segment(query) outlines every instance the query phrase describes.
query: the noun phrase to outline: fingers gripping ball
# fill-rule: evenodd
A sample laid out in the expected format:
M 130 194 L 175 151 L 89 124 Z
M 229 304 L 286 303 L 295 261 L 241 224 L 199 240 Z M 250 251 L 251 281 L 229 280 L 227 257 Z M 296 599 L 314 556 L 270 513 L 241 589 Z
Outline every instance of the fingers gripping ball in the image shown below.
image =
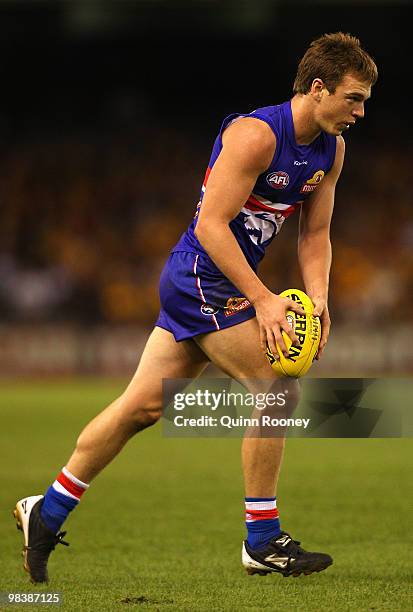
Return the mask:
M 288 310 L 286 316 L 288 322 L 294 330 L 299 342 L 299 347 L 293 346 L 290 337 L 282 330 L 282 335 L 287 348 L 289 352 L 286 358 L 277 345 L 279 356 L 278 360 L 275 359 L 271 350 L 267 344 L 266 354 L 271 366 L 275 372 L 281 376 L 300 377 L 306 374 L 311 366 L 318 349 L 321 337 L 321 330 L 320 319 L 312 315 L 314 308 L 312 301 L 303 291 L 296 289 L 289 289 L 282 292 L 279 296 L 291 299 L 298 304 L 303 306 L 305 313 L 301 314 Z

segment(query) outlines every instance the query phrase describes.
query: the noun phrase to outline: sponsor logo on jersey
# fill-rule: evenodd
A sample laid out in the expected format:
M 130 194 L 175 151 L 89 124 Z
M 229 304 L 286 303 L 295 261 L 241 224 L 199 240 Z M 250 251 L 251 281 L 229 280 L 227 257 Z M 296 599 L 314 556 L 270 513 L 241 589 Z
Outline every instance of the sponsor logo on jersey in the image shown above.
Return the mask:
M 267 182 L 272 188 L 277 189 L 283 189 L 287 187 L 289 183 L 290 179 L 289 175 L 283 171 L 277 171 L 270 174 L 266 177 Z
M 325 174 L 323 170 L 319 170 L 314 173 L 314 175 L 303 184 L 300 190 L 300 193 L 310 193 L 314 191 L 321 182 L 323 179 Z
M 202 303 L 200 310 L 203 315 L 207 316 L 211 316 L 217 314 L 219 309 L 216 307 L 206 303 Z
M 230 297 L 227 302 L 224 308 L 224 313 L 225 317 L 231 316 L 251 306 L 250 302 L 247 298 L 243 297 Z
M 306 160 L 300 161 L 294 160 L 294 164 L 295 166 L 308 165 L 308 161 Z

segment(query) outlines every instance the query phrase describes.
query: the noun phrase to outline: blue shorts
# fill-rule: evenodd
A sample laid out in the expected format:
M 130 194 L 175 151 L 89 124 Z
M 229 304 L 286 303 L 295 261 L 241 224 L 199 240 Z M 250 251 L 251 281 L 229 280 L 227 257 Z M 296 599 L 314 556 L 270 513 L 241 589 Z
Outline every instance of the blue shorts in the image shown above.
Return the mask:
M 251 304 L 219 270 L 208 256 L 191 252 L 172 252 L 162 272 L 160 280 L 160 291 L 161 310 L 155 325 L 173 333 L 175 340 L 180 341 L 202 334 L 227 328 L 255 317 L 255 311 Z

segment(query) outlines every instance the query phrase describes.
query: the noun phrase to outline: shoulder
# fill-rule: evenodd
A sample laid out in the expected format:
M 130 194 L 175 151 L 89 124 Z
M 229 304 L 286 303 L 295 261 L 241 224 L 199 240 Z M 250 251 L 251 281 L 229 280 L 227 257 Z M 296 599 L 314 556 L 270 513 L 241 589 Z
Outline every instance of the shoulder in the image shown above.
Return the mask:
M 344 158 L 345 152 L 345 142 L 344 138 L 340 135 L 336 137 L 336 144 L 335 155 L 334 166 L 338 165 L 342 166 Z
M 336 156 L 339 155 L 343 157 L 344 157 L 345 151 L 345 142 L 344 138 L 340 135 L 336 137 Z
M 268 167 L 274 155 L 276 146 L 276 138 L 274 132 L 268 124 L 260 119 L 251 117 L 241 117 L 228 126 L 224 132 L 222 138 L 223 147 L 235 151 L 242 156 L 246 156 L 253 162 L 263 167 L 264 169 Z
M 329 173 L 331 179 L 337 181 L 342 169 L 344 161 L 345 149 L 345 143 L 344 139 L 341 135 L 336 137 L 336 148 L 334 161 L 330 172 Z

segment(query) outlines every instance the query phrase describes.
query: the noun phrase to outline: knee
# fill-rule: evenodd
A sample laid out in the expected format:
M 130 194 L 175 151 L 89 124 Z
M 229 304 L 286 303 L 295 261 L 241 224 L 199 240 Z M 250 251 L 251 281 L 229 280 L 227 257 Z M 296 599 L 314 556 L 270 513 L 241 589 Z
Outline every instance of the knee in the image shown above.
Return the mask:
M 284 382 L 284 393 L 286 397 L 287 407 L 288 412 L 292 414 L 297 406 L 300 400 L 301 392 L 301 388 L 298 379 L 292 378 L 287 378 Z
M 162 407 L 160 403 L 155 403 L 142 406 L 138 412 L 137 419 L 137 423 L 147 427 L 154 425 L 159 420 L 162 415 Z
M 287 418 L 292 415 L 299 401 L 300 395 L 300 387 L 297 379 L 287 378 L 277 378 L 272 383 L 265 381 L 259 381 L 258 387 L 254 389 L 256 398 L 260 403 L 260 408 L 261 413 L 272 417 Z
M 162 415 L 162 403 L 159 399 L 135 401 L 132 403 L 126 402 L 125 404 L 124 413 L 129 421 L 139 430 L 152 426 L 159 420 Z

